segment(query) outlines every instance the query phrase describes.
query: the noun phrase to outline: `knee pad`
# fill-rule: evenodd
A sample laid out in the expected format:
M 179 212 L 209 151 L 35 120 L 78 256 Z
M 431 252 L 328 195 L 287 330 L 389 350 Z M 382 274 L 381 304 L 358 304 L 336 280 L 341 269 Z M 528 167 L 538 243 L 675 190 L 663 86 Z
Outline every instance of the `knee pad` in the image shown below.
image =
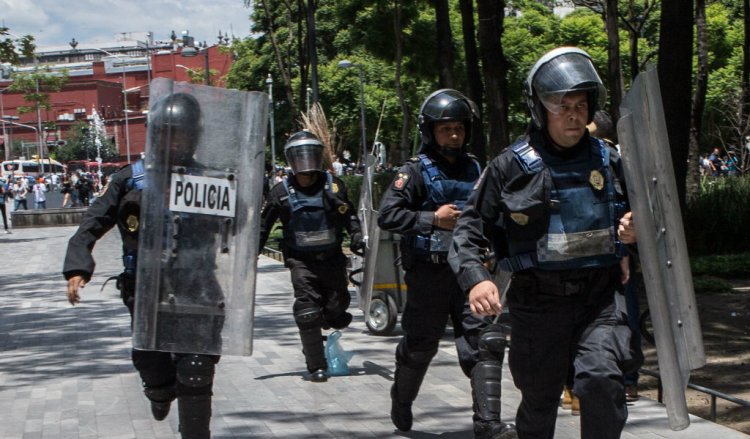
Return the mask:
M 408 367 L 416 369 L 427 368 L 431 360 L 437 352 L 438 348 L 436 345 L 435 348 L 424 351 L 409 351 L 406 357 Z
M 507 343 L 505 331 L 500 325 L 492 324 L 484 328 L 480 333 L 478 345 L 479 355 L 480 361 L 487 360 L 493 360 L 502 362 L 504 357 L 504 353 Z
M 178 361 L 177 366 L 177 381 L 180 386 L 180 393 L 203 394 L 211 394 L 211 388 L 215 371 L 215 361 L 211 356 L 203 355 L 190 354 L 182 356 Z
M 321 327 L 323 323 L 322 314 L 320 307 L 314 304 L 304 304 L 299 306 L 295 302 L 294 309 L 294 318 L 297 325 L 300 330 L 317 328 Z

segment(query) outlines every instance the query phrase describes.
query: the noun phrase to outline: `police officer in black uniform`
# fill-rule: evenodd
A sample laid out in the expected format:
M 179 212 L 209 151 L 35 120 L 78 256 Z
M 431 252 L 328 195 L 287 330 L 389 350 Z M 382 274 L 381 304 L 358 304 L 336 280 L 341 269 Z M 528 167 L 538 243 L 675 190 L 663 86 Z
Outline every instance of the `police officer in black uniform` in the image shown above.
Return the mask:
M 431 360 L 437 352 L 440 339 L 444 334 L 448 316 L 452 320 L 460 364 L 465 374 L 471 378 L 474 403 L 474 438 L 515 438 L 514 427 L 500 421 L 500 384 L 506 336 L 499 325 L 488 325 L 489 321 L 470 315 L 464 292 L 459 286 L 447 260 L 454 225 L 481 172 L 479 163 L 462 149 L 472 140 L 471 123 L 477 115 L 475 104 L 456 90 L 442 88 L 427 97 L 420 109 L 419 122 L 422 144 L 419 154 L 404 165 L 382 197 L 378 222 L 381 228 L 401 235 L 400 249 L 407 287 L 407 299 L 401 322 L 405 335 L 397 345 L 395 381 L 391 391 L 391 419 L 399 430 L 410 431 L 413 420 L 411 406 L 416 397 Z
M 456 226 L 450 257 L 461 287 L 470 291 L 469 302 L 473 312 L 483 315 L 497 314 L 501 308 L 498 291 L 478 252 L 490 244 L 502 269 L 513 273 L 507 299 L 512 327 L 509 363 L 516 387 L 520 388 L 523 398 L 515 418 L 519 438 L 553 438 L 559 399 L 570 365 L 574 368 L 574 391 L 581 401 L 581 438 L 619 438 L 627 416 L 623 372 L 639 365 L 631 350 L 622 287 L 629 275 L 625 244 L 634 244 L 636 237 L 627 203 L 620 157 L 615 149 L 587 133 L 586 126 L 604 102 L 606 92 L 587 52 L 566 46 L 545 54 L 532 68 L 524 85 L 533 122 L 528 132 L 498 156 L 488 166 Z
M 292 173 L 270 190 L 261 214 L 260 250 L 262 250 L 277 219 L 281 221 L 283 232 L 281 247 L 286 267 L 290 269 L 295 298 L 293 313 L 299 332 L 310 380 L 314 382 L 327 382 L 327 364 L 324 351 L 322 329 L 343 329 L 351 323 L 352 316 L 347 310 L 351 301 L 346 270 L 347 257 L 342 252 L 343 231 L 346 230 L 351 239 L 351 250 L 356 251 L 364 247 L 359 220 L 348 198 L 344 182 L 323 169 L 324 146 L 316 136 L 305 130 L 294 134 L 287 140 L 284 152 Z
M 131 314 L 131 325 L 135 301 L 135 276 L 137 263 L 140 203 L 142 190 L 145 184 L 143 162 L 139 161 L 125 167 L 113 175 L 97 200 L 86 212 L 78 229 L 69 241 L 63 269 L 63 273 L 68 282 L 67 297 L 72 306 L 80 302 L 80 290 L 90 279 L 96 267 L 91 252 L 97 240 L 116 225 L 122 237 L 124 272 L 116 278 L 122 299 Z M 213 377 L 219 356 L 139 350 L 132 349 L 132 360 L 141 377 L 146 397 L 150 400 L 152 414 L 155 420 L 164 420 L 168 414 L 173 399 L 178 398 L 180 432 L 183 438 L 210 438 L 211 397 Z M 178 93 L 166 97 L 152 108 L 149 123 L 162 128 L 159 135 L 171 140 L 170 147 L 172 156 L 181 158 L 185 165 L 191 161 L 198 132 L 200 113 L 199 104 L 195 98 L 188 94 Z M 206 335 L 215 338 L 215 333 Z

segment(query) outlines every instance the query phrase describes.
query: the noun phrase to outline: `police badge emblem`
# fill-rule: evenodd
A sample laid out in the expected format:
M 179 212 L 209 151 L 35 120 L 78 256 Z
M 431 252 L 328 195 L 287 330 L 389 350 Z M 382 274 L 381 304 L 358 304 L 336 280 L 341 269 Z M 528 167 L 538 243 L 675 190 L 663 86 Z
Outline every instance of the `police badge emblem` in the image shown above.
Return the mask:
M 597 170 L 592 170 L 590 174 L 589 181 L 592 187 L 596 190 L 602 190 L 604 186 L 604 178 L 602 174 Z

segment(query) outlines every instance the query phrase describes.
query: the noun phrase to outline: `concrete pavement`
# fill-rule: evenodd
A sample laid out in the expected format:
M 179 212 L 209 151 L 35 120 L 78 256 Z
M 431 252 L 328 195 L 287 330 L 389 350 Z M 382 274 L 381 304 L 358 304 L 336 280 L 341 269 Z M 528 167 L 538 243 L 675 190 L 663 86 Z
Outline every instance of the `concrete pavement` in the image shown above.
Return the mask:
M 83 292 L 81 305 L 72 308 L 65 299 L 65 283 L 60 273 L 65 247 L 75 227 L 15 229 L 11 235 L 0 235 L 0 282 L 3 300 L 0 304 L 0 438 L 178 438 L 176 404 L 166 421 L 153 421 L 137 375 L 130 362 L 129 318 L 112 281 L 101 290 L 104 280 L 121 272 L 120 243 L 116 230 L 108 234 L 94 247 L 98 272 Z M 343 348 L 356 353 L 350 362 L 351 376 L 331 378 L 327 383 L 318 384 L 307 381 L 301 348 L 291 312 L 292 292 L 288 271 L 277 261 L 261 256 L 257 284 L 253 356 L 249 357 L 223 357 L 217 367 L 211 428 L 214 438 L 419 438 L 472 438 L 470 384 L 460 371 L 450 334 L 443 340 L 414 405 L 415 424 L 411 433 L 395 432 L 389 418 L 390 401 L 388 392 L 393 380 L 394 350 L 401 333 L 379 338 L 368 333 L 355 301 L 352 305 L 355 320 L 342 337 Z M 664 406 L 643 398 L 629 406 L 630 416 L 622 438 L 745 438 L 750 437 L 694 416 L 690 428 L 676 433 L 669 430 Z M 520 397 L 511 380 L 506 367 L 503 383 L 503 419 L 512 422 Z M 579 419 L 560 409 L 555 438 L 570 439 L 579 437 Z

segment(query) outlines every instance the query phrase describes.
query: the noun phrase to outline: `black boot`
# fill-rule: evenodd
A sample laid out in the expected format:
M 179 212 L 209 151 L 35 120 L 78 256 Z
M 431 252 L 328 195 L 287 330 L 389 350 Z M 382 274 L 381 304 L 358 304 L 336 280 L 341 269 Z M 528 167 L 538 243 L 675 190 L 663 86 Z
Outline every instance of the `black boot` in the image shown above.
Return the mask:
M 514 425 L 502 422 L 500 417 L 501 407 L 501 393 L 502 363 L 497 361 L 481 361 L 473 368 L 471 380 L 474 415 L 474 439 L 515 439 L 517 436 Z
M 323 382 L 327 381 L 327 363 L 325 355 L 323 338 L 321 328 L 302 329 L 299 331 L 308 372 L 310 373 L 310 380 L 314 382 Z
M 178 397 L 179 421 L 179 429 L 182 439 L 206 439 L 210 438 L 211 395 L 187 395 Z
M 176 394 L 174 385 L 166 385 L 168 386 L 154 387 L 145 387 L 144 392 L 146 396 L 150 401 L 152 415 L 155 420 L 160 421 L 166 418 L 170 410 L 171 403 L 175 398 Z
M 426 368 L 418 370 L 409 368 L 404 366 L 397 365 L 395 375 L 394 383 L 391 389 L 391 394 L 392 404 L 390 417 L 393 423 L 396 428 L 401 431 L 410 431 L 413 423 L 412 402 L 416 399 L 420 387 L 426 373 Z

